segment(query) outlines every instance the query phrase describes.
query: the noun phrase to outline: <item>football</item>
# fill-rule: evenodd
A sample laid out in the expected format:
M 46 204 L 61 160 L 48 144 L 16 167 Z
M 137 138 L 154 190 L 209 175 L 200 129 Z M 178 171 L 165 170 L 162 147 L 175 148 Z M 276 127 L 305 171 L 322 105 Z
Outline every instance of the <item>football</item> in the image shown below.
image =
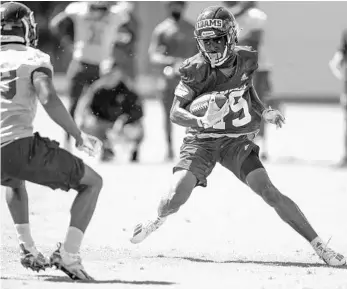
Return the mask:
M 216 110 L 217 110 L 223 107 L 223 106 L 226 102 L 228 98 L 223 94 L 215 93 L 209 93 L 211 92 L 202 94 L 192 101 L 186 108 L 188 111 L 194 115 L 199 117 L 204 116 L 207 110 L 209 102 L 213 94 L 214 96 L 215 94 L 215 100 Z

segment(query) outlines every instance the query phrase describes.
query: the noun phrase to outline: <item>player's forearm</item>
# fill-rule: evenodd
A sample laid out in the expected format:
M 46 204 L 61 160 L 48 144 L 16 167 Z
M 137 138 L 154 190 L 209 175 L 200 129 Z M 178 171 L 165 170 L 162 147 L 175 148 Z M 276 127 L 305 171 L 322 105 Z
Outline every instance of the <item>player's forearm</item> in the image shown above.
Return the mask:
M 251 87 L 249 92 L 251 97 L 252 105 L 252 106 L 257 113 L 261 116 L 262 116 L 262 114 L 266 109 L 265 104 L 260 100 L 258 95 L 254 88 L 255 87 Z
M 71 116 L 66 109 L 61 100 L 57 97 L 52 97 L 54 98 L 49 101 L 43 105 L 46 111 L 50 118 L 69 134 L 73 136 L 74 138 L 78 137 L 81 133 L 75 122 L 72 118 Z
M 170 114 L 170 118 L 171 122 L 184 127 L 199 127 L 198 117 L 195 116 L 183 108 L 176 108 L 172 110 Z

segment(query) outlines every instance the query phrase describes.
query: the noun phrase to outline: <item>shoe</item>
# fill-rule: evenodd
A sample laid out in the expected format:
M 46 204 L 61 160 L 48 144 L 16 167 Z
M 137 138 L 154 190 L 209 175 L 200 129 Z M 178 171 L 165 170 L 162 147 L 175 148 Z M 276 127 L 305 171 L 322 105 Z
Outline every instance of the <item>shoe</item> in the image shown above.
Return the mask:
M 115 157 L 115 155 L 114 151 L 110 148 L 104 148 L 102 152 L 101 159 L 102 162 L 108 162 L 112 161 Z
M 321 242 L 318 242 L 314 248 L 317 254 L 327 265 L 332 266 L 341 266 L 346 265 L 346 258 L 342 255 L 338 253 L 337 253 L 327 246 L 328 245 Z
M 61 243 L 58 243 L 58 250 L 54 251 L 50 258 L 50 262 L 51 266 L 55 266 L 58 269 L 62 271 L 72 279 L 75 280 L 95 280 L 89 275 L 88 275 L 83 266 L 81 258 L 79 253 L 75 254 L 69 253 L 65 251 Z
M 50 267 L 49 261 L 43 256 L 43 254 L 38 251 L 35 246 L 26 248 L 24 244 L 20 244 L 20 261 L 24 268 L 29 268 L 34 271 L 38 272 L 41 270 L 45 271 L 44 270 L 49 267 Z
M 347 157 L 345 157 L 337 164 L 337 168 L 347 168 Z
M 165 222 L 166 218 L 162 218 L 158 217 L 156 220 L 152 221 L 148 221 L 147 224 L 144 225 L 140 223 L 135 227 L 133 235 L 131 239 L 130 240 L 131 243 L 136 244 L 140 243 L 141 242 L 146 238 L 153 232 L 155 231 Z
M 130 162 L 138 162 L 138 150 L 136 150 L 138 149 L 134 150 L 131 154 Z

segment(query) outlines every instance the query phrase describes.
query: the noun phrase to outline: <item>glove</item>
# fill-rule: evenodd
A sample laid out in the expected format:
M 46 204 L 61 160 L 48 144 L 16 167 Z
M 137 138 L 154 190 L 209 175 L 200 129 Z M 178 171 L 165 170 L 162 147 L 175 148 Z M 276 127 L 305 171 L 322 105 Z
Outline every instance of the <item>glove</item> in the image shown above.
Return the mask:
M 222 108 L 220 108 L 216 105 L 215 100 L 215 95 L 212 95 L 212 96 L 209 102 L 207 110 L 204 116 L 198 118 L 198 125 L 201 127 L 205 128 L 205 129 L 213 126 L 222 120 L 229 112 L 230 111 L 229 100 L 226 101 Z
M 285 123 L 285 119 L 283 115 L 277 110 L 275 110 L 270 107 L 269 108 L 269 109 L 264 110 L 262 114 L 263 119 L 268 123 L 275 124 L 277 128 L 281 128 L 284 123 Z
M 77 139 L 76 140 L 76 147 L 78 150 L 83 151 L 89 155 L 90 156 L 94 157 L 98 154 L 100 153 L 102 146 L 102 142 L 97 138 L 93 136 L 82 132 L 79 138 Z

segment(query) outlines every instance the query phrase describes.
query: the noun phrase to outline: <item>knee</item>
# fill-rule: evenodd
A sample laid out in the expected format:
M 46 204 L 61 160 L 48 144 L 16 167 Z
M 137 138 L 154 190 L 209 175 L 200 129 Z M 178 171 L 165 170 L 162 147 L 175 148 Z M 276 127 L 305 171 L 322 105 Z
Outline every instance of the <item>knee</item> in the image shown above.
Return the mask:
M 272 183 L 268 182 L 261 188 L 259 193 L 266 203 L 270 205 L 272 207 L 276 207 L 282 202 L 283 196 L 279 191 Z
M 85 172 L 84 176 L 81 181 L 79 186 L 78 189 L 79 192 L 83 191 L 87 188 L 91 188 L 92 190 L 95 194 L 99 194 L 103 186 L 103 178 L 97 173 L 88 166 L 85 166 Z

